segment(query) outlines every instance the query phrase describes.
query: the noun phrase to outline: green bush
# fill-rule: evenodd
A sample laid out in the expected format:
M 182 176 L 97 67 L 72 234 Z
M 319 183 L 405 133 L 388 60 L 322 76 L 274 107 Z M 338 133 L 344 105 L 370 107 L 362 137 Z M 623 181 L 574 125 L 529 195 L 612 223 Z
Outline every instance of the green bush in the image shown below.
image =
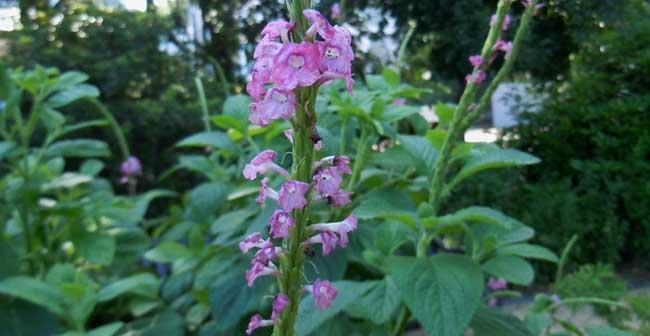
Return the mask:
M 523 126 L 510 130 L 507 134 L 516 139 L 511 145 L 530 152 L 541 158 L 543 163 L 525 170 L 524 177 L 529 183 L 527 197 L 535 200 L 536 208 L 532 209 L 529 223 L 541 233 L 539 239 L 549 245 L 560 245 L 576 232 L 581 238 L 580 248 L 575 251 L 576 258 L 581 261 L 618 262 L 625 256 L 640 257 L 650 253 L 650 242 L 647 238 L 650 233 L 650 135 L 650 95 L 647 90 L 650 85 L 650 8 L 645 2 L 635 1 L 630 3 L 625 15 L 615 24 L 596 32 L 572 58 L 570 78 L 553 86 L 550 97 L 540 114 L 525 114 Z

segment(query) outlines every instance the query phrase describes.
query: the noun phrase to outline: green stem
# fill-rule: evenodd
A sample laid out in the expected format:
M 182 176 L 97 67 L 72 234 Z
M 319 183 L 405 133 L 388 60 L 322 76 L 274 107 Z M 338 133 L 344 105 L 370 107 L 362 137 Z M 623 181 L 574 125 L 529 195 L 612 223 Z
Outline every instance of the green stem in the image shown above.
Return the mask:
M 364 164 L 364 160 L 368 146 L 369 136 L 367 129 L 362 123 L 361 125 L 361 130 L 360 139 L 357 148 L 351 176 L 348 182 L 346 189 L 350 190 L 354 189 L 357 183 L 360 178 L 361 171 Z
M 411 316 L 411 312 L 410 311 L 406 306 L 402 306 L 401 312 L 396 325 L 391 334 L 393 336 L 397 336 L 401 335 L 404 331 Z
M 120 150 L 125 160 L 130 156 L 130 152 L 124 135 L 118 123 L 109 110 L 100 102 L 96 99 L 89 99 L 90 103 L 97 108 L 99 112 L 109 123 L 117 139 Z
M 400 72 L 403 65 L 406 49 L 407 46 L 415 30 L 416 26 L 415 24 L 410 24 L 410 27 L 401 43 L 399 48 L 397 57 L 396 66 L 398 68 L 398 72 Z
M 202 112 L 204 127 L 207 132 L 211 131 L 211 127 L 208 108 L 203 84 L 200 77 L 196 76 L 194 79 Z

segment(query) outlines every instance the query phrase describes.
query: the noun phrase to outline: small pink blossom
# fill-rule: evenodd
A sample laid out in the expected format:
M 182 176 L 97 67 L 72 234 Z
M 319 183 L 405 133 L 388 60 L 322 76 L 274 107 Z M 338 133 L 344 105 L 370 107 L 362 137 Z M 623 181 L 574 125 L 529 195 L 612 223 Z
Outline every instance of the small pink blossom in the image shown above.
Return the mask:
M 254 282 L 258 277 L 262 276 L 273 275 L 277 275 L 279 272 L 277 268 L 273 263 L 269 261 L 266 265 L 258 262 L 253 262 L 251 269 L 246 272 L 246 280 L 249 287 L 252 287 Z
M 272 59 L 278 54 L 281 49 L 283 44 L 279 42 L 274 41 L 268 36 L 264 36 L 260 41 L 255 48 L 253 58 L 255 59 L 268 58 Z
M 340 7 L 339 3 L 334 3 L 331 7 L 331 13 L 330 17 L 334 20 L 338 19 L 340 16 Z
M 273 301 L 273 308 L 271 318 L 271 320 L 276 321 L 279 316 L 289 303 L 289 299 L 288 298 L 285 294 L 280 293 L 275 296 L 275 297 Z
M 120 169 L 122 174 L 122 178 L 120 180 L 121 183 L 128 183 L 129 179 L 133 178 L 142 174 L 142 166 L 138 158 L 133 156 L 129 156 L 126 161 L 122 162 Z
M 262 244 L 260 248 L 256 253 L 253 259 L 252 258 L 252 263 L 259 263 L 263 265 L 267 264 L 271 261 L 276 259 L 278 255 L 284 251 L 284 248 L 274 246 L 269 239 Z
M 347 156 L 327 156 L 316 162 L 316 168 L 322 167 L 323 165 L 327 165 L 336 167 L 340 174 L 351 174 L 351 170 L 349 166 L 350 160 Z
M 545 5 L 544 3 L 540 3 L 536 5 L 534 9 L 533 15 L 537 15 L 539 10 L 545 7 Z M 532 0 L 522 0 L 522 5 L 527 8 L 529 8 L 532 4 Z
M 282 186 L 279 192 L 279 196 L 278 203 L 285 211 L 289 213 L 296 209 L 302 209 L 307 203 L 305 196 L 310 186 L 306 183 L 298 181 L 286 181 Z
M 320 63 L 320 69 L 324 72 L 332 72 L 346 76 L 349 76 L 351 72 L 351 65 L 355 56 L 350 43 L 347 38 L 348 34 L 343 30 L 346 28 L 341 28 L 339 31 L 338 28 L 332 38 L 323 42 L 317 42 L 321 58 Z
M 469 61 L 475 69 L 479 67 L 483 64 L 483 60 L 481 56 L 479 55 L 474 55 L 469 57 Z
M 250 249 L 255 248 L 261 248 L 265 242 L 262 238 L 260 233 L 256 232 L 252 234 L 251 234 L 247 237 L 243 241 L 239 243 L 240 250 L 244 253 L 247 253 Z
M 509 14 L 506 14 L 502 26 L 502 31 L 506 31 L 509 29 L 511 22 L 511 18 Z M 496 24 L 497 16 L 493 14 L 490 20 L 490 26 L 494 26 Z
M 246 90 L 247 92 L 255 102 L 259 102 L 265 96 L 266 92 L 265 86 L 262 81 L 250 80 L 246 85 Z M 250 108 L 252 113 L 258 113 L 252 110 L 258 108 L 258 103 L 251 103 Z
M 327 197 L 328 202 L 332 207 L 336 208 L 349 204 L 351 201 L 351 197 L 352 193 L 347 191 L 340 190 L 335 194 L 331 195 Z
M 315 302 L 319 309 L 324 310 L 330 307 L 333 302 L 339 293 L 336 289 L 329 281 L 318 279 L 314 281 L 313 285 L 308 285 L 304 287 L 307 291 L 311 292 L 314 297 Z
M 266 320 L 262 319 L 261 315 L 257 314 L 253 316 L 249 322 L 246 332 L 247 335 L 252 335 L 254 331 L 255 330 L 261 327 L 266 327 L 271 326 L 275 323 L 274 322 L 273 320 Z
M 487 77 L 486 73 L 480 70 L 479 70 L 474 73 L 476 74 L 471 74 L 466 76 L 465 79 L 467 83 L 474 83 L 479 84 L 483 82 L 486 78 Z
M 275 172 L 287 178 L 290 177 L 289 173 L 284 169 L 273 162 L 273 159 L 276 157 L 277 153 L 271 150 L 264 150 L 254 157 L 249 164 L 246 164 L 243 170 L 243 174 L 246 179 L 252 180 L 256 179 L 259 174 L 264 174 L 270 171 Z
M 281 88 L 287 90 L 292 90 L 298 86 L 305 87 L 313 85 L 318 79 L 320 75 L 319 68 L 319 63 L 320 55 L 318 45 L 311 43 L 304 42 L 299 44 L 291 43 L 284 44 L 282 48 L 275 58 L 270 80 Z
M 348 233 L 349 233 L 357 229 L 358 222 L 356 216 L 350 215 L 342 221 L 338 222 L 313 224 L 308 228 L 313 231 L 328 232 L 334 232 L 338 233 L 339 237 L 339 245 L 342 247 L 346 247 L 348 243 Z
M 497 279 L 493 278 L 489 278 L 488 283 L 488 288 L 495 291 L 500 290 L 506 289 L 508 284 L 507 281 L 501 278 Z
M 250 114 L 249 119 L 252 124 L 260 126 L 267 126 L 274 120 L 279 119 L 283 119 L 287 120 L 293 117 L 296 103 L 295 98 L 295 93 L 290 90 L 284 90 L 277 88 L 271 88 L 266 94 L 263 100 L 250 105 L 251 114 Z
M 270 233 L 272 237 L 277 238 L 289 238 L 289 229 L 294 225 L 294 221 L 290 214 L 282 210 L 275 210 L 275 211 L 269 220 L 270 228 Z
M 336 167 L 328 167 L 330 168 L 319 169 L 317 173 L 312 177 L 315 182 L 315 190 L 324 198 L 335 194 L 339 191 L 342 181 L 342 177 L 339 171 Z
M 505 41 L 500 39 L 495 43 L 494 47 L 494 51 L 495 50 L 501 51 L 505 53 L 506 60 L 509 56 L 511 52 L 513 47 L 513 43 L 510 41 Z
M 261 187 L 257 199 L 256 197 L 256 202 L 261 205 L 265 203 L 267 197 L 268 198 L 269 198 L 277 201 L 279 197 L 278 193 L 276 191 L 269 187 L 269 179 L 266 177 L 261 180 Z
M 261 34 L 262 37 L 267 37 L 271 39 L 276 39 L 280 38 L 285 43 L 289 41 L 288 32 L 294 27 L 295 23 L 292 23 L 281 20 L 273 21 L 268 23 L 262 31 Z
M 303 14 L 312 25 L 310 27 L 307 31 L 306 35 L 309 39 L 314 36 L 318 33 L 323 39 L 327 40 L 332 38 L 335 33 L 335 29 L 331 26 L 327 19 L 319 12 L 315 10 L 311 9 L 307 9 L 303 11 Z

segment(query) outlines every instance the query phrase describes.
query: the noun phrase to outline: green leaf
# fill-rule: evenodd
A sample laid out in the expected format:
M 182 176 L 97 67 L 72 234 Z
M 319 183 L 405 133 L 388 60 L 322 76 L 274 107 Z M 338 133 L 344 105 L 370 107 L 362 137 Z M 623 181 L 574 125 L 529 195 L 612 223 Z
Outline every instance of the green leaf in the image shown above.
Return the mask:
M 231 116 L 238 120 L 242 121 L 247 124 L 248 116 L 250 111 L 249 106 L 252 102 L 251 98 L 246 95 L 234 95 L 228 97 L 224 103 L 223 110 L 223 115 Z
M 204 183 L 196 187 L 190 192 L 189 201 L 184 213 L 184 217 L 188 220 L 198 223 L 208 223 L 214 220 L 214 215 L 219 208 L 225 203 L 230 191 L 230 186 L 223 183 L 215 182 L 210 183 Z
M 399 72 L 395 71 L 395 70 L 388 67 L 385 67 L 382 72 L 383 76 L 385 80 L 389 85 L 393 87 L 397 87 L 400 83 L 400 76 Z
M 92 177 L 75 173 L 69 172 L 57 177 L 49 182 L 44 184 L 41 187 L 44 192 L 56 190 L 63 189 L 68 189 L 84 184 L 88 183 L 92 181 Z
M 191 251 L 185 246 L 173 241 L 164 241 L 156 246 L 156 247 L 146 252 L 144 256 L 146 259 L 157 262 L 165 263 L 169 263 L 174 262 L 178 260 L 188 258 L 192 256 Z
M 525 286 L 531 284 L 534 278 L 534 271 L 531 265 L 525 260 L 521 258 L 513 256 L 498 256 L 489 260 L 482 265 L 482 269 L 486 272 L 498 278 L 502 278 L 512 283 Z
M 454 116 L 456 108 L 456 106 L 449 105 L 447 104 L 440 103 L 435 105 L 435 112 L 439 119 L 439 124 L 443 126 L 448 125 L 452 120 Z
M 428 130 L 425 136 L 428 141 L 439 151 L 442 147 L 443 146 L 444 140 L 447 134 L 447 130 L 437 128 L 435 129 Z
M 106 157 L 110 156 L 110 151 L 106 143 L 97 140 L 85 139 L 79 139 L 75 140 L 64 140 L 56 142 L 47 148 L 45 152 L 45 156 L 52 157 L 60 156 L 65 157 L 79 157 L 83 158 L 102 157 Z
M 210 132 L 204 132 L 192 135 L 180 141 L 176 146 L 179 147 L 211 147 L 219 149 L 224 149 L 230 152 L 234 153 L 238 152 L 238 149 L 227 134 L 219 131 L 212 131 Z
M 299 335 L 306 335 L 317 329 L 320 325 L 336 315 L 351 304 L 357 301 L 360 297 L 373 288 L 374 282 L 364 282 L 338 281 L 331 284 L 338 289 L 338 294 L 336 298 L 328 309 L 321 311 L 316 305 L 312 295 L 305 296 L 301 301 L 298 310 L 298 316 L 296 322 L 296 333 Z
M 0 301 L 0 323 L 3 335 L 11 336 L 15 335 L 26 336 L 56 335 L 60 330 L 57 317 L 42 307 L 20 300 L 8 299 L 2 298 Z
M 1 141 L 0 144 L 0 159 L 10 156 L 10 155 L 17 147 L 15 143 L 10 141 Z
M 50 108 L 56 108 L 60 107 L 65 106 L 73 102 L 83 98 L 94 98 L 98 97 L 100 93 L 98 89 L 94 86 L 87 84 L 80 84 L 64 89 L 64 90 L 54 94 L 45 101 L 45 105 Z
M 0 260 L 2 260 L 2 267 L 0 267 L 0 280 L 10 276 L 17 275 L 20 273 L 20 266 L 21 262 L 17 252 L 13 249 L 9 241 L 3 238 L 0 238 Z
M 471 154 L 460 171 L 449 184 L 450 188 L 466 178 L 484 170 L 498 168 L 518 166 L 535 164 L 540 162 L 540 160 L 534 156 L 514 149 L 501 149 L 497 147 L 489 147 L 489 150 L 479 151 L 475 154 Z
M 523 244 L 515 244 L 502 247 L 497 250 L 497 255 L 509 255 L 521 257 L 526 258 L 531 258 L 545 260 L 555 263 L 559 261 L 558 257 L 551 251 L 541 246 L 529 244 L 521 243 Z
M 588 336 L 633 336 L 634 334 L 630 332 L 607 326 L 599 325 L 592 325 L 585 328 L 587 332 Z
M 241 121 L 230 115 L 217 115 L 211 117 L 212 122 L 217 126 L 221 128 L 226 130 L 230 129 L 234 129 L 242 133 L 246 133 L 246 127 L 245 123 Z
M 412 157 L 420 174 L 425 176 L 429 176 L 433 173 L 436 157 L 437 159 L 438 152 L 430 142 L 425 138 L 420 136 L 400 135 L 398 138 L 401 144 Z
M 95 176 L 101 172 L 104 169 L 105 165 L 101 161 L 93 159 L 89 159 L 89 160 L 84 161 L 79 170 L 79 171 L 82 175 L 91 176 Z
M 395 257 L 388 260 L 391 275 L 400 293 L 402 300 L 425 329 L 429 335 L 444 336 L 459 336 L 464 332 L 479 305 L 483 289 L 483 277 L 479 267 L 469 258 L 465 256 L 448 254 L 439 254 L 429 258 Z
M 157 296 L 160 285 L 160 280 L 153 275 L 148 273 L 143 273 L 130 276 L 119 280 L 105 287 L 98 292 L 97 299 L 100 302 L 105 302 L 126 294 L 131 294 L 148 298 L 156 298 Z
M 124 325 L 124 323 L 120 321 L 116 322 L 115 322 L 98 327 L 91 330 L 85 335 L 89 336 L 112 336 L 116 334 Z
M 372 320 L 373 323 L 380 325 L 388 321 L 401 303 L 398 290 L 394 282 L 390 277 L 386 277 L 383 281 L 375 281 L 366 283 L 373 283 L 371 288 L 357 300 L 348 306 L 345 311 L 356 317 Z
M 495 225 L 503 228 L 508 229 L 519 223 L 517 220 L 507 216 L 499 211 L 491 208 L 479 206 L 474 206 L 462 209 L 452 214 L 443 216 L 436 219 L 424 222 L 425 227 L 430 229 L 435 227 L 437 225 L 458 222 L 480 222 Z
M 228 237 L 220 237 L 219 240 L 222 241 L 229 237 L 233 234 L 237 232 L 247 220 L 249 218 L 256 213 L 258 213 L 256 209 L 249 208 L 247 209 L 241 209 L 226 213 L 220 216 L 210 227 L 210 231 L 214 234 L 217 234 Z
M 39 280 L 25 276 L 12 277 L 7 278 L 0 282 L 0 293 L 10 296 L 22 299 L 31 303 L 44 307 L 54 314 L 60 317 L 65 316 L 67 309 L 64 298 L 57 287 L 48 284 Z
M 378 189 L 367 194 L 360 204 L 354 211 L 355 215 L 360 219 L 387 218 L 393 218 L 408 223 L 414 223 L 415 211 L 415 207 L 408 194 L 401 190 L 387 189 Z
M 477 336 L 495 336 L 499 335 L 508 336 L 533 336 L 524 323 L 515 316 L 506 314 L 496 309 L 492 309 L 482 306 L 477 309 L 477 310 L 470 324 L 470 327 L 473 332 L 472 335 Z
M 113 261 L 116 245 L 114 237 L 97 233 L 85 232 L 71 236 L 77 253 L 92 264 L 105 265 L 110 265 Z

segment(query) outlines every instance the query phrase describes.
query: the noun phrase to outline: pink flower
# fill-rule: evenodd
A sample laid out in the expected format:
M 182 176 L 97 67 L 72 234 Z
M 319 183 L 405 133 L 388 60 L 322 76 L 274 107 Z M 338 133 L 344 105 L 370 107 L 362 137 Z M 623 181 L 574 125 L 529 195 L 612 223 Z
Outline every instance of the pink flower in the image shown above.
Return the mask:
M 313 224 L 308 228 L 313 231 L 328 232 L 337 232 L 340 238 L 339 242 L 340 247 L 346 247 L 348 243 L 348 233 L 353 231 L 357 229 L 358 222 L 356 216 L 350 215 L 342 221 L 338 222 Z
M 273 308 L 271 318 L 271 320 L 276 321 L 279 316 L 280 316 L 281 312 L 285 309 L 289 302 L 289 300 L 287 296 L 281 293 L 280 293 L 275 296 L 273 303 Z
M 285 43 L 289 41 L 288 32 L 293 28 L 295 24 L 281 20 L 273 21 L 268 23 L 262 31 L 261 34 L 262 37 L 267 37 L 270 39 L 276 39 L 280 38 Z
M 481 56 L 479 55 L 474 55 L 469 57 L 469 61 L 475 69 L 479 67 L 483 64 L 483 60 Z
M 495 50 L 503 51 L 505 54 L 505 58 L 507 59 L 512 51 L 513 45 L 511 41 L 505 41 L 500 39 L 495 43 L 494 47 L 494 51 Z
M 350 160 L 347 156 L 328 156 L 323 158 L 316 163 L 316 168 L 323 167 L 321 166 L 326 165 L 335 166 L 338 170 L 340 174 L 351 174 L 351 170 L 349 166 Z
M 511 23 L 511 19 L 510 15 L 506 14 L 502 26 L 502 31 L 507 31 L 509 28 Z M 496 15 L 492 15 L 490 22 L 490 26 L 494 26 L 496 23 L 497 17 Z
M 249 287 L 252 287 L 254 282 L 257 278 L 261 276 L 272 275 L 277 275 L 279 272 L 277 268 L 273 263 L 269 261 L 266 265 L 255 261 L 252 265 L 251 269 L 246 272 L 246 280 Z
M 264 36 L 260 41 L 255 48 L 253 58 L 255 59 L 268 58 L 272 59 L 278 54 L 281 49 L 283 44 L 279 42 L 274 41 L 268 36 Z
M 295 98 L 295 93 L 290 90 L 284 90 L 277 88 L 273 88 L 267 91 L 265 98 L 261 101 L 250 105 L 251 112 L 249 119 L 252 124 L 260 126 L 267 126 L 274 120 L 279 119 L 283 119 L 287 120 L 293 117 L 296 103 Z
M 282 210 L 275 210 L 275 211 L 269 220 L 270 228 L 270 235 L 275 238 L 289 238 L 289 229 L 294 225 L 294 221 L 290 214 Z
M 351 197 L 352 193 L 346 191 L 340 190 L 335 194 L 331 195 L 326 199 L 328 199 L 328 203 L 333 207 L 337 208 L 348 204 L 351 202 Z
M 335 33 L 334 29 L 323 15 L 319 12 L 315 10 L 311 9 L 307 9 L 303 11 L 303 14 L 308 20 L 312 25 L 307 31 L 306 36 L 309 38 L 315 36 L 317 32 L 323 39 L 327 40 L 333 37 Z
M 281 88 L 287 90 L 292 90 L 298 86 L 305 87 L 313 85 L 318 79 L 320 75 L 319 70 L 319 60 L 320 58 L 319 49 L 316 44 L 304 42 L 299 44 L 291 43 L 286 43 L 274 59 L 274 63 L 270 80 Z
M 340 16 L 340 7 L 339 3 L 336 3 L 331 6 L 331 18 L 334 20 L 338 19 Z
M 246 332 L 246 334 L 250 336 L 254 331 L 255 330 L 261 327 L 266 327 L 271 326 L 275 323 L 274 322 L 273 320 L 266 320 L 262 319 L 261 315 L 257 314 L 253 316 L 249 322 Z
M 354 59 L 354 53 L 348 39 L 349 34 L 345 28 L 336 29 L 332 38 L 322 42 L 318 42 L 319 49 L 321 58 L 320 63 L 320 69 L 324 72 L 330 71 L 339 74 L 347 76 L 351 73 L 351 64 Z
M 252 80 L 246 84 L 246 89 L 247 93 L 257 102 L 258 102 L 263 98 L 266 93 L 265 84 L 261 81 Z M 254 112 L 253 109 L 257 109 L 257 103 L 253 103 L 249 106 L 252 112 Z
M 266 201 L 266 197 L 277 201 L 279 196 L 277 192 L 271 188 L 269 186 L 269 179 L 266 177 L 261 180 L 261 182 L 262 188 L 261 186 L 257 199 L 256 197 L 256 202 L 261 205 Z
M 471 74 L 466 76 L 465 79 L 467 83 L 474 83 L 479 84 L 485 80 L 487 76 L 486 73 L 480 70 L 477 70 L 475 74 Z
M 277 153 L 271 150 L 264 150 L 254 157 L 249 164 L 246 164 L 243 170 L 243 174 L 246 179 L 251 180 L 256 179 L 258 174 L 264 174 L 270 171 L 275 172 L 287 178 L 290 177 L 289 173 L 284 169 L 273 162 L 273 160 L 277 154 Z
M 508 284 L 507 281 L 501 278 L 497 279 L 493 278 L 489 278 L 487 286 L 492 290 L 501 290 L 506 289 Z
M 537 15 L 540 9 L 545 7 L 545 5 L 544 3 L 540 3 L 536 5 L 534 9 L 533 15 Z M 529 8 L 532 4 L 532 0 L 522 0 L 522 5 L 527 8 Z
M 268 240 L 265 241 L 257 252 L 252 260 L 252 263 L 259 263 L 263 265 L 267 264 L 271 261 L 276 259 L 278 255 L 284 251 L 284 248 L 274 246 L 273 243 Z
M 239 243 L 240 250 L 244 253 L 247 253 L 250 249 L 255 248 L 261 248 L 266 241 L 262 239 L 261 234 L 257 232 L 251 234 L 243 241 Z
M 336 289 L 329 281 L 325 280 L 316 279 L 312 285 L 308 285 L 304 287 L 307 291 L 311 292 L 314 297 L 315 302 L 319 309 L 324 310 L 330 307 L 332 303 L 339 293 Z
M 305 195 L 309 189 L 309 184 L 303 182 L 297 181 L 286 181 L 282 186 L 279 192 L 279 196 L 278 203 L 285 211 L 289 213 L 296 209 L 302 209 L 306 205 L 307 201 Z
M 129 179 L 142 174 L 142 167 L 140 162 L 138 158 L 133 156 L 129 156 L 126 161 L 122 162 L 120 169 L 122 174 L 122 178 L 120 180 L 121 183 L 128 183 Z
M 289 141 L 289 142 L 293 144 L 293 131 L 290 127 L 289 129 L 286 129 L 283 133 L 285 136 Z
M 323 169 L 319 169 L 317 173 L 314 175 L 313 179 L 315 182 L 315 190 L 324 198 L 335 194 L 339 191 L 342 181 L 342 177 L 337 167 L 330 167 Z

